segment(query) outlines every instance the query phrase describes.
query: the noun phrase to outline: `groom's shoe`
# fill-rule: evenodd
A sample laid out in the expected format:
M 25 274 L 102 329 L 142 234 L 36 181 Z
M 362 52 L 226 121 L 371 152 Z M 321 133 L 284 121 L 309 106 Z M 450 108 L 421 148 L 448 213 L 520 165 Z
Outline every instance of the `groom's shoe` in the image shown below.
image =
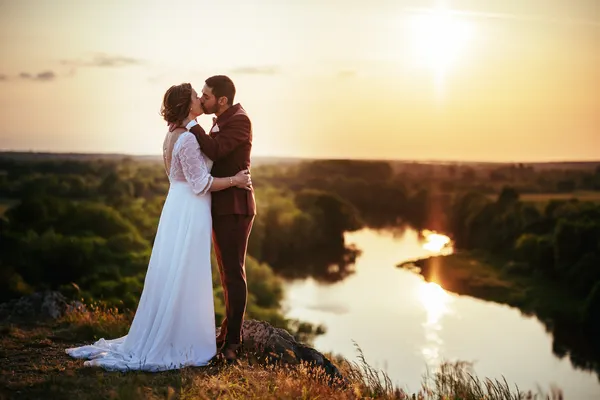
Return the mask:
M 241 348 L 241 344 L 225 344 L 221 350 L 222 353 L 225 360 L 228 364 L 232 364 L 236 362 L 237 361 L 238 353 L 239 352 Z

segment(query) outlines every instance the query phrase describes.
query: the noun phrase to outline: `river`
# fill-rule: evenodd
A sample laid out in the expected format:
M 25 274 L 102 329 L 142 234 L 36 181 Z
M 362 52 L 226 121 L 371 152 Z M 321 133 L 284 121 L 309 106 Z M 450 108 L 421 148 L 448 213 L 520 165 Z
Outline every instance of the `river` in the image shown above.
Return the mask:
M 353 340 L 360 346 L 369 364 L 387 372 L 393 383 L 411 393 L 419 390 L 425 372 L 436 367 L 441 361 L 473 361 L 476 376 L 503 379 L 523 390 L 540 388 L 546 390 L 555 385 L 562 389 L 566 399 L 600 399 L 600 383 L 595 373 L 574 368 L 567 357 L 560 359 L 552 353 L 552 337 L 535 317 L 524 316 L 518 309 L 465 296 L 449 293 L 435 283 L 427 283 L 417 274 L 395 266 L 401 262 L 439 253 L 440 240 L 423 241 L 415 230 L 408 229 L 399 234 L 386 231 L 363 230 L 346 234 L 346 242 L 357 246 L 363 252 L 357 259 L 354 273 L 342 281 L 331 284 L 321 284 L 311 278 L 286 282 L 285 309 L 288 317 L 325 325 L 327 333 L 316 338 L 314 344 L 317 349 L 342 355 L 351 361 L 357 361 L 357 352 Z

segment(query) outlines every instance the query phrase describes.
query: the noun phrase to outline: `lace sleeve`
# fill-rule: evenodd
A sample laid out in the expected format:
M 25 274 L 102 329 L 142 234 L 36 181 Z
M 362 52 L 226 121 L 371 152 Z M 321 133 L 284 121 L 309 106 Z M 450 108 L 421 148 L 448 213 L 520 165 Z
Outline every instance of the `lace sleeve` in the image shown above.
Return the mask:
M 184 133 L 185 137 L 183 137 L 180 149 L 178 153 L 185 178 L 191 187 L 194 193 L 201 195 L 206 194 L 209 190 L 213 181 L 213 178 L 209 172 L 204 159 L 201 153 L 199 144 L 193 134 Z

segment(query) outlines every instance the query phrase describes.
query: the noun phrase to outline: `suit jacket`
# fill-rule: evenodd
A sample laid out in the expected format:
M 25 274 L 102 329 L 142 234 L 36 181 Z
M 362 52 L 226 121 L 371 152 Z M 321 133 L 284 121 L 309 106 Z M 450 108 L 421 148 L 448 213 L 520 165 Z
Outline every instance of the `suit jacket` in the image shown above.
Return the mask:
M 252 128 L 250 118 L 239 103 L 229 108 L 217 118 L 215 124 L 219 129 L 211 129 L 210 135 L 206 135 L 204 129 L 198 125 L 194 126 L 190 130 L 197 138 L 202 152 L 214 162 L 211 173 L 215 177 L 224 177 L 233 176 L 243 169 L 250 169 L 250 157 L 252 145 Z M 255 199 L 253 188 L 249 190 L 234 187 L 212 193 L 212 215 L 240 214 L 245 215 L 256 215 Z

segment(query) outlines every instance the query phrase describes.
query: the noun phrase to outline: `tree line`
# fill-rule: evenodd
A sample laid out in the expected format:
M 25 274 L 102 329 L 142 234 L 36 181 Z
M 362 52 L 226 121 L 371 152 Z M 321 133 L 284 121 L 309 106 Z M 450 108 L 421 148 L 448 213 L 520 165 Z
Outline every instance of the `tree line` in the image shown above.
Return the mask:
M 376 161 L 320 160 L 283 164 L 261 165 L 252 170 L 259 212 L 250 238 L 248 269 L 250 284 L 262 285 L 248 307 L 258 314 L 278 310 L 281 297 L 281 277 L 303 278 L 309 276 L 327 282 L 339 281 L 352 273 L 352 263 L 361 250 L 346 246 L 343 233 L 364 227 L 383 228 L 406 224 L 414 227 L 438 230 L 451 236 L 459 249 L 478 249 L 512 260 L 515 271 L 554 280 L 570 286 L 588 300 L 583 315 L 592 325 L 599 320 L 600 274 L 600 213 L 598 203 L 574 199 L 552 200 L 552 195 L 577 190 L 596 191 L 600 190 L 600 166 L 586 165 L 581 167 L 510 165 L 437 164 Z M 132 308 L 137 304 L 161 208 L 168 190 L 168 182 L 161 163 L 127 158 L 86 160 L 0 157 L 0 201 L 10 205 L 0 221 L 0 301 L 45 288 L 57 288 L 67 293 Z M 548 201 L 526 201 L 526 194 L 545 193 Z M 262 282 L 252 282 L 253 276 L 261 276 Z

